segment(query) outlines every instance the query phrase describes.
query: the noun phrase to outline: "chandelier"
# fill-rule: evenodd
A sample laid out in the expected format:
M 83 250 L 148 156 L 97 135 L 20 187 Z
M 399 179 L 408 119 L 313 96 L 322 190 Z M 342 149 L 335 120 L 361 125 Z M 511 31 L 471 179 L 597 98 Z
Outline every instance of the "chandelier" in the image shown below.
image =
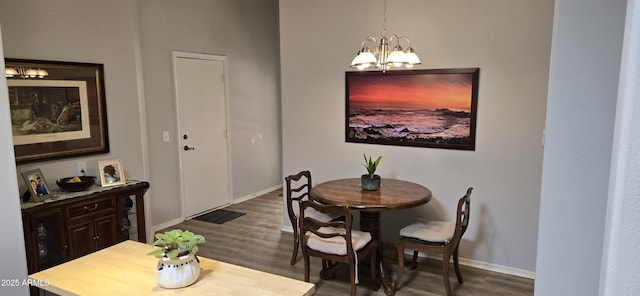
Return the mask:
M 5 67 L 5 77 L 10 78 L 18 76 L 20 78 L 43 78 L 49 75 L 47 71 L 42 69 L 38 69 L 18 67 Z
M 400 67 L 411 68 L 415 65 L 422 63 L 411 46 L 411 42 L 407 37 L 394 34 L 387 38 L 386 24 L 387 4 L 387 0 L 384 1 L 383 24 L 383 30 L 381 36 L 379 45 L 376 46 L 377 41 L 374 36 L 369 36 L 362 41 L 360 48 L 356 56 L 351 62 L 351 66 L 360 70 L 369 69 L 367 68 L 380 69 L 384 73 L 393 67 L 398 68 Z M 406 51 L 401 47 L 400 43 L 403 39 L 408 45 Z M 374 48 L 373 53 L 367 45 L 368 44 Z M 391 49 L 391 45 L 396 45 Z

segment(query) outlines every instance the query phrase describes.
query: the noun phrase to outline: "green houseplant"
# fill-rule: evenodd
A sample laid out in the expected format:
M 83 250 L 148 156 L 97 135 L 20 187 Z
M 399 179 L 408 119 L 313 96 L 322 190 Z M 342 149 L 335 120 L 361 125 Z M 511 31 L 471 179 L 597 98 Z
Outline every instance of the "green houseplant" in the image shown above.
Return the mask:
M 159 286 L 165 288 L 181 288 L 192 284 L 198 279 L 200 271 L 199 264 L 199 260 L 196 256 L 198 249 L 197 244 L 206 242 L 205 238 L 201 235 L 195 234 L 189 231 L 183 231 L 179 229 L 175 229 L 164 233 L 158 233 L 155 235 L 156 239 L 153 246 L 159 246 L 159 248 L 147 254 L 159 258 L 156 269 L 156 279 Z
M 195 249 L 197 250 L 197 244 L 206 242 L 205 238 L 201 235 L 197 235 L 189 231 L 183 231 L 179 229 L 175 229 L 164 233 L 165 234 L 159 233 L 155 235 L 156 239 L 153 245 L 161 247 L 148 254 L 159 258 L 167 258 L 172 259 L 189 254 Z
M 374 161 L 371 156 L 367 157 L 366 154 L 363 154 L 365 161 L 363 165 L 367 169 L 367 174 L 363 174 L 361 177 L 361 185 L 362 189 L 367 190 L 378 190 L 380 187 L 380 176 L 375 174 L 378 167 L 383 156 L 378 156 Z

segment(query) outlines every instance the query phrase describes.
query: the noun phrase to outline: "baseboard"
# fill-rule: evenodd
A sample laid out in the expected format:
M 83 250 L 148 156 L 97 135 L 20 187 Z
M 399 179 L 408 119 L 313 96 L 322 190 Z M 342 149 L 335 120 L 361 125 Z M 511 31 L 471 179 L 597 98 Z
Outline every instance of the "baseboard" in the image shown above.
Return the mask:
M 176 218 L 178 219 L 171 220 L 158 225 L 156 225 L 151 228 L 152 232 L 152 236 L 155 236 L 155 233 L 159 230 L 170 227 L 174 225 L 178 224 L 186 220 L 183 218 Z
M 462 265 L 494 272 L 516 276 L 531 279 L 535 279 L 535 272 L 490 263 L 469 259 L 463 258 L 459 258 L 459 264 Z M 423 253 L 419 253 L 419 257 L 428 258 L 441 261 L 443 257 L 427 255 Z M 280 229 L 283 232 L 287 232 L 292 233 L 294 229 L 290 226 L 282 225 Z M 413 252 L 412 250 L 405 250 L 405 255 L 412 256 Z
M 277 185 L 270 188 L 265 189 L 240 198 L 233 199 L 231 203 L 234 204 L 240 203 L 254 198 L 282 188 L 282 185 Z
M 496 272 L 506 274 L 517 276 L 530 279 L 535 279 L 535 272 L 521 269 L 504 266 L 485 262 L 468 259 L 463 258 L 459 258 L 461 264 L 477 268 Z
M 535 272 L 530 271 L 516 268 L 509 267 L 491 263 L 469 259 L 459 257 L 459 264 L 462 265 L 485 270 L 515 276 L 531 279 L 535 279 Z M 424 253 L 419 253 L 419 257 L 428 258 L 441 261 L 443 257 L 434 255 L 426 255 L 426 257 Z M 413 252 L 412 250 L 405 250 L 405 255 L 412 256 Z

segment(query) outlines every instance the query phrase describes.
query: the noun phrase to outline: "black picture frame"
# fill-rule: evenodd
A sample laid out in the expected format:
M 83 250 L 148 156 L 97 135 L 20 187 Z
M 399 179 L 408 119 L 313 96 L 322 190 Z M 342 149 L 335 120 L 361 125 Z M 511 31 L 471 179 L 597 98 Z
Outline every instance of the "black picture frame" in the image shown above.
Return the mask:
M 104 83 L 104 64 L 18 59 L 6 58 L 5 63 L 5 77 L 8 69 L 16 70 L 19 74 L 7 79 L 16 164 L 104 153 L 109 153 L 107 116 Z M 42 77 L 27 75 L 30 69 L 46 71 L 47 75 Z
M 457 68 L 451 69 L 400 70 L 383 72 L 379 71 L 345 71 L 346 106 L 345 111 L 345 142 L 467 150 L 475 150 L 479 75 L 479 68 Z

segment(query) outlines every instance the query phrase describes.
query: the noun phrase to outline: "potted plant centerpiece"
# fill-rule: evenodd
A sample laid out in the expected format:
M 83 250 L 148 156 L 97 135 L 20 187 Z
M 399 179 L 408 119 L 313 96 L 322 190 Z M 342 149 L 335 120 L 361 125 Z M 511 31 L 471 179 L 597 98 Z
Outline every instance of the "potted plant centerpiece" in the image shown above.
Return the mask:
M 382 156 L 378 156 L 374 161 L 371 157 L 367 158 L 366 154 L 362 154 L 364 155 L 365 162 L 363 165 L 367 170 L 368 173 L 361 176 L 361 185 L 362 189 L 367 190 L 379 190 L 380 186 L 380 176 L 375 174 L 375 172 L 381 160 Z
M 199 264 L 199 260 L 196 256 L 198 249 L 197 244 L 205 242 L 205 238 L 201 235 L 197 235 L 189 231 L 183 231 L 179 229 L 175 229 L 164 233 L 159 233 L 155 235 L 156 239 L 153 246 L 159 246 L 159 248 L 147 254 L 159 258 L 156 270 L 156 278 L 159 286 L 165 288 L 178 288 L 185 287 L 194 283 L 198 278 L 200 271 Z

